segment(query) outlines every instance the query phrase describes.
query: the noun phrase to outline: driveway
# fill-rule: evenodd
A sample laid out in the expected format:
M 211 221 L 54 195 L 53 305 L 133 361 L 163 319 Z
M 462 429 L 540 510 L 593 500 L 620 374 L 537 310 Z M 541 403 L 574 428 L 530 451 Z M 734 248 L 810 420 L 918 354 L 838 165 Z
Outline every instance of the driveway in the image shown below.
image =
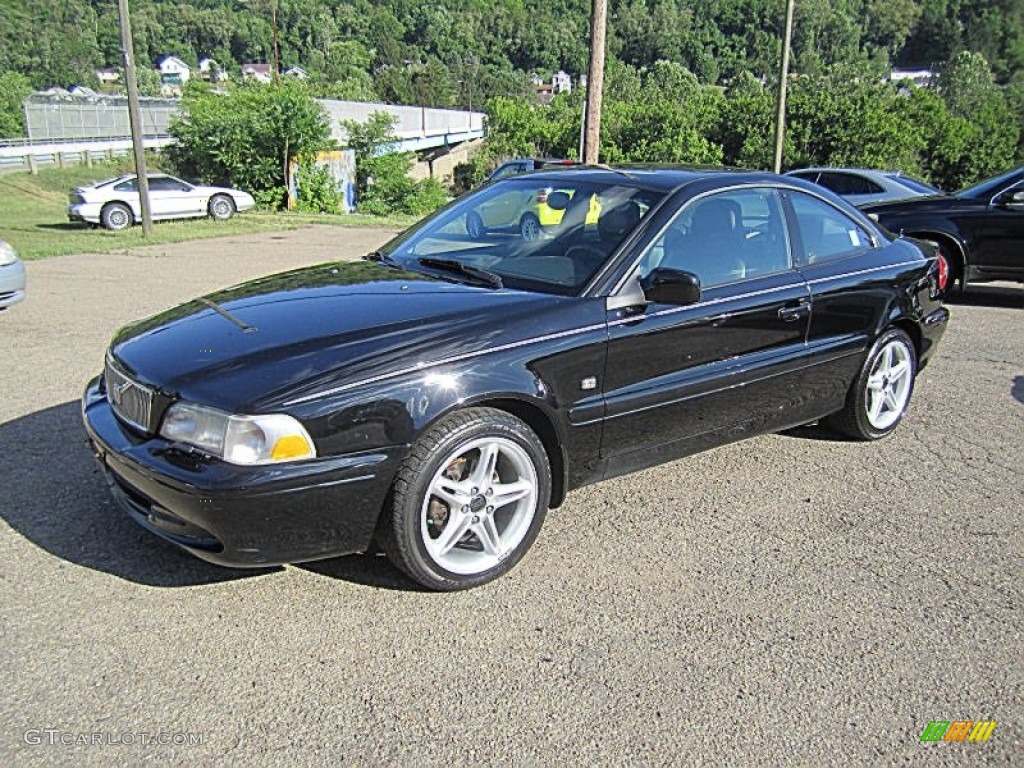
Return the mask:
M 986 287 L 959 304 L 934 363 L 920 375 L 909 417 L 893 437 L 876 444 L 848 443 L 815 426 L 755 439 L 575 492 L 549 519 L 532 551 L 509 576 L 478 590 L 448 596 L 420 592 L 375 554 L 253 572 L 221 569 L 181 553 L 130 523 L 113 504 L 86 447 L 76 401 L 86 380 L 99 371 L 106 342 L 120 325 L 180 301 L 254 276 L 372 250 L 392 234 L 381 230 L 314 227 L 295 231 L 150 247 L 123 255 L 80 255 L 29 263 L 29 299 L 0 317 L 0 765 L 382 765 L 764 765 L 1011 764 L 1023 754 L 1024 676 L 1024 536 L 1024 303 L 1019 287 Z M 985 743 L 919 743 L 929 721 L 995 720 L 998 724 Z

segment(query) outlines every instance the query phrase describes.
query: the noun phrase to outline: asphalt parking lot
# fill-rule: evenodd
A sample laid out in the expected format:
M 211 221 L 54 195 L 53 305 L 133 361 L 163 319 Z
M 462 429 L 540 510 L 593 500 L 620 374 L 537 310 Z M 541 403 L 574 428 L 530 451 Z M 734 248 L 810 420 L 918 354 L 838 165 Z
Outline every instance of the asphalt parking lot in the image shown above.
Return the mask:
M 162 765 L 764 765 L 1019 764 L 1024 748 L 1024 536 L 1024 290 L 1014 286 L 984 287 L 953 306 L 953 319 L 935 360 L 920 376 L 908 418 L 892 438 L 873 444 L 847 442 L 814 427 L 756 439 L 576 492 L 549 518 L 534 548 L 509 576 L 476 591 L 445 595 L 420 592 L 376 555 L 254 572 L 220 569 L 181 553 L 135 526 L 115 508 L 86 447 L 77 401 L 84 383 L 99 370 L 107 341 L 119 325 L 207 291 L 268 272 L 365 252 L 388 239 L 386 231 L 314 227 L 295 231 L 152 247 L 125 254 L 73 256 L 29 263 L 29 298 L 0 319 L 0 765 Z M 985 743 L 919 743 L 926 725 L 936 720 L 995 720 L 998 724 Z

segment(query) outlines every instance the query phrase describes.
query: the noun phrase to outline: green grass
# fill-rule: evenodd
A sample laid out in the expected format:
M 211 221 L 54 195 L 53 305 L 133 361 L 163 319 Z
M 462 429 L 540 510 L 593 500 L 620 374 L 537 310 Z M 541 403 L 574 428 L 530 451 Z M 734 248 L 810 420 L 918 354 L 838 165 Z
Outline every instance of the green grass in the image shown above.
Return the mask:
M 374 217 L 354 215 L 323 215 L 247 212 L 222 223 L 205 218 L 155 222 L 151 237 L 143 238 L 141 225 L 117 232 L 90 228 L 83 224 L 68 222 L 66 214 L 69 191 L 74 187 L 108 178 L 131 170 L 126 162 L 89 167 L 77 166 L 64 169 L 46 169 L 35 175 L 16 173 L 0 175 L 0 238 L 9 242 L 24 261 L 77 253 L 125 252 L 135 247 L 257 232 L 287 230 L 318 224 L 404 228 L 416 220 L 412 217 Z

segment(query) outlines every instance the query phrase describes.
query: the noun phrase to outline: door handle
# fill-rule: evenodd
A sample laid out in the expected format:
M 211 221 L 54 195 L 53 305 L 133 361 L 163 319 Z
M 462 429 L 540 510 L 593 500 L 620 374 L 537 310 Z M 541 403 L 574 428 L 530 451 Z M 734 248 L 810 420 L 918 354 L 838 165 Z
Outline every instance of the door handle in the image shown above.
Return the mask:
M 795 304 L 791 304 L 781 307 L 778 311 L 778 315 L 785 323 L 794 322 L 810 313 L 810 304 L 805 300 L 801 300 Z

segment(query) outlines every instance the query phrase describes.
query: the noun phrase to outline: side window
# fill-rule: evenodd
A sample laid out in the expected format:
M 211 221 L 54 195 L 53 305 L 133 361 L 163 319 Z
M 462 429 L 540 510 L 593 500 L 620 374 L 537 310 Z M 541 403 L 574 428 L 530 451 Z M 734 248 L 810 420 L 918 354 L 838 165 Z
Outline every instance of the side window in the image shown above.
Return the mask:
M 870 247 L 872 242 L 868 233 L 852 219 L 832 206 L 801 192 L 791 191 L 789 195 L 792 202 L 802 243 L 802 255 L 804 263 L 809 264 L 821 263 L 841 258 Z
M 517 174 L 521 172 L 521 165 L 517 163 L 508 163 L 498 169 L 494 174 L 492 178 L 497 179 L 505 178 Z
M 137 192 L 137 182 L 134 178 L 120 183 L 114 186 L 114 190 L 121 192 Z
M 856 174 L 848 173 L 825 172 L 821 174 L 818 183 L 839 195 L 877 194 L 884 191 L 881 187 L 865 177 Z
M 702 287 L 710 287 L 789 270 L 792 265 L 790 249 L 780 201 L 775 190 L 764 188 L 746 188 L 723 192 L 695 200 L 684 206 L 663 235 L 649 250 L 641 260 L 641 278 L 657 267 L 693 272 L 699 277 Z
M 179 180 L 171 177 L 161 176 L 153 177 L 149 180 L 150 188 L 154 191 L 185 191 L 185 184 Z

